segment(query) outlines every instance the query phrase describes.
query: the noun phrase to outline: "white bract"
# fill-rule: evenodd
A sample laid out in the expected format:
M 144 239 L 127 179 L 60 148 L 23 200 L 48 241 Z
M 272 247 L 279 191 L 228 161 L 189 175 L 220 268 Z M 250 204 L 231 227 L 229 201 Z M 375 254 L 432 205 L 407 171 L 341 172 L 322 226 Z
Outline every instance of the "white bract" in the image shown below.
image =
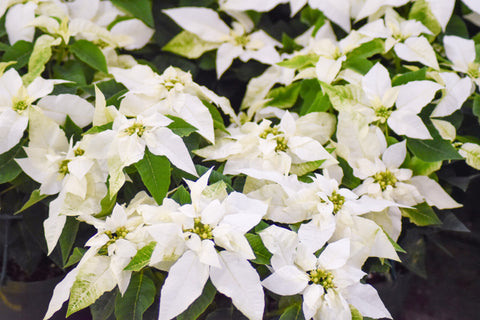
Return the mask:
M 187 181 L 191 193 L 192 203 L 184 205 L 178 209 L 186 218 L 185 223 L 182 227 L 185 238 L 186 251 L 171 267 L 161 291 L 159 319 L 172 319 L 186 309 L 202 292 L 204 286 L 209 278 L 218 291 L 232 298 L 233 304 L 250 319 L 261 319 L 263 315 L 264 299 L 259 276 L 247 260 L 256 258 L 244 234 L 258 223 L 266 212 L 267 205 L 259 200 L 251 199 L 240 193 L 234 192 L 227 196 L 225 189 L 225 184 L 221 182 L 207 186 L 211 170 L 207 172 L 195 182 Z M 217 251 L 216 246 L 223 247 L 224 251 Z
M 5 15 L 5 30 L 10 44 L 2 57 L 33 47 L 31 57 L 0 63 L 0 154 L 6 161 L 0 180 L 15 188 L 21 171 L 40 185 L 20 212 L 36 201 L 49 205 L 49 215 L 43 224 L 48 254 L 60 245 L 65 256 L 63 236 L 68 217 L 88 224 L 95 232 L 77 266 L 56 287 L 45 318 L 50 318 L 69 299 L 68 315 L 95 303 L 106 292 L 128 298 L 133 290 L 143 294 L 135 299 L 135 312 L 144 312 L 154 297 L 159 295 L 158 320 L 177 318 L 214 286 L 215 290 L 231 299 L 233 306 L 249 319 L 262 320 L 267 301 L 269 312 L 281 312 L 284 319 L 298 304 L 285 305 L 284 311 L 271 309 L 293 301 L 276 296 L 301 295 L 303 316 L 308 320 L 351 320 L 358 317 L 391 318 L 373 287 L 363 283 L 369 257 L 399 261 L 396 242 L 402 231 L 402 216 L 419 225 L 439 222 L 430 207 L 445 209 L 461 207 L 434 179 L 443 162 L 464 158 L 471 167 L 480 168 L 480 146 L 462 135 L 458 114 L 470 107 L 476 84 L 480 86 L 480 69 L 474 41 L 440 33 L 440 29 L 462 30 L 449 22 L 455 0 L 423 0 L 408 4 L 409 0 L 219 0 L 210 7 L 178 7 L 161 11 L 184 30 L 160 49 L 197 61 L 191 73 L 169 66 L 161 74 L 118 49 L 135 50 L 146 45 L 154 31 L 134 16 L 152 22 L 148 0 L 135 5 L 124 1 L 82 0 L 0 0 L 0 16 Z M 225 88 L 225 81 L 237 76 L 240 87 L 252 75 L 237 114 L 228 99 L 193 81 L 197 75 L 202 83 L 212 83 L 240 100 L 243 87 Z M 267 12 L 278 6 L 279 13 L 289 5 L 292 24 L 249 11 Z M 164 282 L 149 279 L 138 288 L 130 283 L 132 275 L 150 278 L 144 270 L 165 277 Z M 244 62 L 254 59 L 266 65 L 256 71 L 255 62 L 222 76 L 237 58 Z M 66 76 L 72 83 L 54 88 L 65 80 L 45 80 L 38 75 Z M 216 169 L 207 170 L 194 155 L 215 163 Z M 216 55 L 214 79 L 209 78 L 211 51 Z M 281 27 L 276 40 L 260 29 Z M 439 152 L 431 157 L 418 150 L 422 144 Z M 478 15 L 480 7 L 472 0 L 463 2 Z M 23 79 L 13 67 L 29 70 Z M 164 60 L 149 61 L 159 68 L 164 68 Z M 477 100 L 474 95 L 473 115 L 477 117 Z M 151 49 L 137 53 L 149 59 Z M 114 316 L 125 318 L 118 306 Z M 195 182 L 184 178 L 202 174 Z M 132 189 L 145 189 L 132 197 Z M 402 16 L 392 8 L 401 6 Z M 275 293 L 265 297 L 265 289 Z M 164 42 L 163 34 L 155 42 Z
M 62 38 L 64 43 L 68 44 L 69 38 L 84 39 L 97 43 L 114 47 L 119 47 L 131 50 L 142 48 L 150 39 L 154 31 L 138 19 L 123 19 L 115 22 L 116 18 L 124 14 L 109 1 L 91 0 L 79 0 L 65 3 L 58 1 L 30 1 L 24 4 L 17 4 L 10 8 L 6 15 L 6 27 L 11 45 L 19 40 L 33 42 L 35 28 L 39 28 L 52 35 Z
M 354 174 L 358 177 L 364 180 L 362 184 L 354 190 L 358 195 L 367 194 L 375 198 L 382 198 L 393 201 L 402 205 L 413 206 L 425 201 L 430 205 L 436 206 L 440 209 L 453 208 L 460 206 L 457 202 L 452 199 L 440 186 L 436 181 L 426 176 L 412 176 L 412 170 L 400 167 L 404 161 L 406 156 L 406 140 L 392 145 L 383 152 L 382 159 L 378 158 L 373 161 L 365 159 L 357 159 L 350 162 L 354 170 Z
M 354 17 L 357 21 L 373 15 L 387 8 L 402 6 L 410 0 L 272 0 L 259 2 L 254 0 L 221 0 L 221 8 L 224 10 L 237 10 L 241 11 L 252 10 L 260 12 L 270 11 L 279 4 L 289 3 L 292 17 L 307 4 L 312 8 L 321 10 L 324 15 L 329 19 L 334 22 L 347 32 L 351 29 L 350 19 Z
M 152 108 L 157 112 L 164 115 L 172 115 L 183 119 L 197 129 L 199 134 L 203 136 L 209 141 L 214 142 L 214 133 L 213 120 L 209 110 L 202 101 L 214 103 L 220 107 L 223 112 L 231 117 L 233 121 L 236 121 L 236 116 L 227 99 L 219 96 L 206 88 L 193 82 L 191 74 L 172 67 L 167 68 L 162 75 L 155 74 L 149 67 L 141 65 L 137 65 L 130 69 L 110 68 L 110 71 L 118 82 L 122 83 L 130 90 L 122 101 L 120 107 L 120 112 L 127 116 L 135 116 Z
M 390 116 L 387 121 L 390 128 L 400 135 L 405 135 L 412 138 L 421 139 L 432 139 L 432 138 L 426 126 L 418 115 L 427 104 L 433 100 L 436 92 L 442 88 L 440 84 L 430 81 L 411 81 L 404 85 L 400 86 L 398 96 L 395 103 L 396 109 Z
M 33 26 L 29 25 L 31 21 L 35 18 L 35 10 L 38 6 L 32 1 L 31 1 L 24 4 L 20 3 L 13 6 L 8 10 L 5 21 L 5 28 L 11 45 L 15 44 L 17 41 L 22 40 L 31 42 L 33 40 L 35 29 Z
M 445 36 L 443 40 L 447 57 L 452 63 L 452 69 L 458 72 L 463 73 L 467 75 L 478 85 L 480 85 L 480 64 L 475 61 L 476 57 L 475 44 L 473 40 L 467 39 L 462 38 L 457 36 Z
M 248 122 L 239 127 L 232 126 L 228 128 L 230 135 L 224 135 L 219 138 L 214 146 L 205 147 L 194 152 L 207 160 L 214 159 L 218 161 L 226 161 L 224 172 L 228 174 L 236 174 L 243 173 L 260 179 L 269 178 L 274 180 L 282 175 L 286 175 L 300 165 L 311 162 L 313 170 L 320 167 L 323 159 L 335 163 L 335 159 L 325 150 L 320 141 L 325 142 L 333 132 L 334 119 L 326 113 L 312 113 L 304 117 L 317 120 L 308 126 L 301 125 L 302 117 L 296 119 L 292 113 L 285 112 L 279 124 L 274 126 L 270 120 L 264 120 L 259 124 L 252 122 Z
M 362 79 L 361 83 L 364 96 L 360 98 L 360 102 L 369 107 L 368 109 L 350 108 L 350 112 L 360 112 L 365 118 L 366 124 L 376 121 L 379 123 L 383 123 L 387 122 L 389 127 L 397 134 L 419 139 L 432 139 L 431 135 L 421 119 L 418 115 L 426 104 L 432 101 L 437 91 L 443 88 L 442 85 L 432 81 L 412 81 L 400 86 L 392 87 L 390 78 L 387 69 L 377 62 Z M 394 103 L 396 108 L 393 110 Z
M 353 31 L 347 36 L 339 41 L 337 41 L 336 36 L 332 28 L 330 23 L 327 22 L 313 35 L 314 28 L 311 28 L 296 39 L 296 42 L 305 47 L 292 56 L 301 55 L 313 55 L 318 56 L 318 60 L 315 65 L 315 68 L 306 68 L 302 70 L 296 75 L 295 79 L 310 78 L 315 78 L 328 84 L 335 80 L 348 53 L 365 42 L 373 39 L 355 31 Z
M 0 136 L 3 136 L 0 140 L 0 155 L 19 143 L 28 124 L 29 114 L 31 108 L 35 101 L 51 93 L 55 83 L 62 82 L 57 80 L 48 80 L 38 77 L 31 82 L 28 86 L 24 86 L 22 79 L 16 70 L 12 68 L 5 72 L 0 78 Z
M 445 87 L 442 91 L 443 95 L 431 115 L 433 117 L 443 117 L 448 116 L 462 107 L 463 104 L 472 93 L 474 91 L 475 87 L 472 81 L 469 77 L 460 78 L 455 72 L 441 72 L 439 75 L 439 83 L 443 83 Z
M 68 142 L 65 134 L 55 122 L 33 107 L 30 111 L 29 144 L 25 149 L 27 157 L 15 160 L 26 174 L 41 184 L 39 190 L 42 195 L 51 195 L 60 193 L 59 197 L 50 203 L 49 218 L 44 221 L 46 239 L 49 252 L 53 250 L 60 236 L 65 224 L 66 214 L 72 215 L 93 214 L 99 210 L 99 202 L 106 192 L 105 182 L 107 178 L 102 171 L 94 161 L 83 156 L 84 151 L 77 146 L 73 148 Z
M 248 196 L 269 202 L 269 208 L 265 219 L 283 223 L 295 223 L 302 222 L 298 231 L 298 238 L 311 252 L 315 252 L 322 247 L 325 242 L 332 238 L 338 239 L 342 237 L 351 237 L 352 249 L 352 259 L 360 267 L 368 256 L 376 256 L 398 260 L 396 253 L 387 237 L 378 225 L 362 216 L 368 213 L 373 215 L 397 204 L 381 199 L 374 199 L 367 196 L 360 197 L 347 188 L 340 188 L 336 180 L 329 178 L 328 174 L 323 175 L 315 174 L 310 183 L 299 182 L 295 176 L 285 177 L 280 183 L 257 184 L 251 185 L 250 181 L 245 187 Z
M 273 273 L 261 282 L 267 289 L 279 295 L 287 295 L 303 294 L 303 303 L 302 307 L 305 318 L 318 320 L 329 319 L 352 319 L 349 304 L 353 305 L 362 315 L 375 318 L 387 317 L 391 318 L 375 290 L 369 285 L 361 284 L 360 280 L 366 274 L 360 269 L 349 264 L 350 252 L 350 239 L 342 239 L 328 244 L 318 257 L 301 242 L 299 242 L 295 233 L 276 226 L 272 226 L 260 232 L 262 240 L 269 251 L 273 253 L 272 260 Z
M 246 26 L 239 21 L 232 22 L 232 29 L 221 19 L 216 12 L 210 9 L 197 7 L 184 7 L 164 10 L 165 13 L 184 29 L 196 35 L 203 40 L 214 43 L 218 43 L 216 66 L 217 76 L 219 79 L 228 68 L 236 57 L 245 62 L 251 59 L 257 60 L 266 64 L 273 64 L 280 61 L 280 57 L 274 47 L 282 45 L 261 30 L 253 32 L 249 26 Z
M 362 34 L 367 35 L 373 38 L 385 38 L 385 51 L 387 52 L 393 47 L 395 52 L 400 59 L 408 61 L 417 61 L 439 71 L 439 67 L 434 50 L 427 39 L 420 34 L 431 34 L 431 31 L 420 22 L 416 20 L 406 20 L 399 16 L 397 12 L 392 9 L 387 9 L 384 20 L 379 19 L 371 22 L 360 28 L 358 32 Z
M 386 123 L 396 134 L 418 139 L 432 139 L 431 135 L 419 114 L 425 106 L 433 100 L 437 91 L 445 87 L 433 81 L 425 80 L 411 81 L 403 85 L 392 87 L 390 77 L 386 68 L 377 62 L 366 75 L 361 78 L 359 85 L 346 85 L 340 90 L 333 92 L 333 104 L 339 111 L 337 130 L 338 148 L 339 153 L 346 155 L 346 149 L 350 148 L 350 153 L 363 147 L 364 151 L 358 154 L 362 157 L 370 157 L 377 149 L 378 142 L 375 136 L 383 135 L 374 124 L 380 127 Z M 441 106 L 450 110 L 457 108 L 464 96 L 460 88 L 454 89 L 452 81 L 447 84 L 445 105 Z M 460 100 L 452 106 L 452 93 Z M 336 93 L 339 98 L 334 98 Z M 456 94 L 459 90 L 461 94 Z M 370 148 L 370 152 L 365 151 Z
M 104 220 L 97 219 L 92 217 L 86 221 L 95 226 L 97 232 L 85 245 L 91 247 L 81 259 L 77 267 L 70 272 L 56 287 L 48 309 L 44 319 L 49 319 L 62 305 L 65 300 L 69 299 L 68 313 L 72 313 L 89 306 L 93 303 L 105 292 L 110 291 L 117 286 L 122 294 L 126 292 L 132 271 L 123 270 L 135 255 L 137 251 L 153 240 L 143 228 L 143 220 L 136 210 L 142 204 L 151 202 L 150 198 L 144 193 L 139 193 L 130 203 L 128 207 L 121 206 L 116 204 L 111 215 Z
M 110 177 L 110 195 L 113 196 L 122 186 L 125 181 L 125 176 L 123 172 L 123 168 L 139 161 L 143 158 L 147 147 L 152 154 L 166 156 L 171 163 L 179 168 L 191 174 L 196 175 L 196 171 L 186 146 L 181 137 L 173 133 L 167 126 L 173 121 L 150 108 L 145 112 L 129 119 L 119 112 L 115 116 L 111 130 L 106 130 L 95 135 L 95 139 L 91 139 L 86 150 L 93 158 L 107 160 Z

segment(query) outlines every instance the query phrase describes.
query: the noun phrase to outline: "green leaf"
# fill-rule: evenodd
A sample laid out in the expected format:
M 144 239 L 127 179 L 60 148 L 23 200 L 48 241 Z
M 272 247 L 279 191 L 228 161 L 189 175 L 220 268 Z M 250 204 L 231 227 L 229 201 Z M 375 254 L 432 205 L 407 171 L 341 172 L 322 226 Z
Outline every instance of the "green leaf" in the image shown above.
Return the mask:
M 173 122 L 168 125 L 167 127 L 172 130 L 175 134 L 182 137 L 190 135 L 193 132 L 197 131 L 197 128 L 188 123 L 184 120 L 181 118 L 170 115 L 167 115 L 168 119 L 169 117 Z
M 83 132 L 83 130 L 74 123 L 71 119 L 69 115 L 67 115 L 66 118 L 65 123 L 62 127 L 68 140 L 70 140 L 73 136 L 73 141 L 75 142 L 80 140 L 82 136 Z
M 82 134 L 85 135 L 90 134 L 94 134 L 102 132 L 106 130 L 111 130 L 113 125 L 113 122 L 109 122 L 109 123 L 99 126 L 95 126 L 91 128 Z
M 412 208 L 401 208 L 402 214 L 410 219 L 410 221 L 419 226 L 438 225 L 442 223 L 432 208 L 428 204 L 424 202 L 415 206 Z
M 232 182 L 231 178 L 223 174 L 217 170 L 212 170 L 212 171 L 209 177 L 209 185 L 211 185 L 217 182 L 222 181 L 228 186 L 226 187 L 231 187 Z M 209 168 L 199 165 L 195 165 L 195 168 L 200 177 L 210 169 Z
M 113 320 L 113 314 L 115 306 L 115 300 L 119 290 L 113 290 L 109 292 L 106 292 L 90 306 L 90 309 L 93 320 Z
M 106 196 L 102 199 L 100 203 L 101 205 L 101 211 L 95 215 L 96 218 L 100 218 L 105 217 L 110 215 L 116 203 L 117 195 L 116 193 L 113 197 L 110 197 L 110 192 L 107 192 Z
M 253 262 L 257 264 L 261 264 L 266 265 L 270 264 L 270 260 L 272 256 L 272 255 L 267 249 L 264 245 L 262 241 L 260 236 L 248 233 L 244 235 L 247 239 L 256 257 L 255 259 L 251 260 Z
M 409 270 L 422 277 L 425 278 L 427 277 L 425 260 L 426 262 L 426 243 L 423 234 L 421 234 L 419 229 L 412 228 L 407 230 L 406 231 L 405 235 L 402 239 L 401 243 L 402 247 L 406 249 L 407 254 L 399 253 L 400 259 L 401 257 L 402 265 L 406 266 Z
M 23 148 L 22 148 L 24 141 L 21 142 L 8 151 L 0 155 L 0 184 L 12 181 L 22 172 L 21 168 L 14 159 L 22 155 L 24 152 Z
M 112 79 L 104 81 L 98 82 L 93 85 L 89 86 L 91 94 L 95 96 L 95 89 L 94 85 L 96 85 L 101 92 L 103 93 L 104 97 L 108 100 L 120 93 L 124 95 L 127 91 L 126 87 L 122 84 L 117 82 L 113 79 Z M 111 105 L 109 104 L 107 103 L 107 105 Z
M 216 66 L 216 51 L 208 51 L 200 57 L 197 64 L 199 69 L 204 70 L 215 70 Z
M 434 172 L 438 171 L 441 167 L 443 162 L 442 161 L 430 162 L 426 162 L 422 160 L 415 156 L 409 158 L 405 166 L 406 167 L 412 170 L 414 176 L 419 175 L 423 175 L 428 176 Z
M 113 4 L 131 14 L 135 17 L 143 21 L 147 25 L 152 28 L 155 28 L 152 12 L 152 0 L 138 0 L 134 1 L 130 0 L 112 0 Z
M 214 129 L 217 129 L 222 131 L 228 133 L 228 132 L 225 126 L 222 116 L 216 106 L 204 100 L 202 100 L 202 102 L 208 109 L 212 117 L 214 125 Z
M 290 169 L 290 173 L 298 176 L 302 176 L 315 170 L 319 168 L 325 160 L 317 160 L 315 161 L 311 161 L 298 164 L 292 164 Z
M 37 189 L 32 192 L 28 201 L 23 205 L 21 209 L 20 209 L 14 213 L 15 215 L 20 213 L 24 211 L 47 197 L 49 196 L 47 195 L 41 195 L 39 189 Z
M 171 172 L 170 163 L 165 156 L 158 156 L 151 153 L 147 148 L 145 151 L 144 158 L 135 164 L 138 171 L 145 186 L 159 205 L 161 205 L 168 191 L 170 184 L 170 178 Z
M 406 251 L 396 242 L 389 236 L 387 232 L 382 228 L 382 229 L 384 233 L 387 237 L 390 242 L 396 251 L 399 252 L 406 253 Z
M 74 265 L 75 264 L 80 261 L 84 254 L 85 254 L 86 250 L 85 248 L 81 248 L 75 247 L 67 262 L 64 264 L 64 268 L 67 268 Z
M 298 45 L 295 41 L 294 39 L 293 39 L 285 33 L 282 33 L 282 45 L 281 52 L 289 53 L 293 53 L 294 51 L 302 49 L 302 46 Z
M 89 41 L 85 40 L 76 40 L 70 47 L 71 52 L 81 61 L 85 63 L 91 67 L 99 71 L 106 73 L 108 73 L 107 62 L 106 64 L 106 59 L 101 50 L 93 43 Z
M 0 43 L 0 51 L 6 51 L 11 47 L 5 43 Z
M 311 92 L 316 95 L 315 96 L 313 101 L 309 104 L 305 101 L 304 102 L 300 110 L 300 116 L 306 115 L 306 114 L 314 112 L 326 112 L 331 106 L 330 100 L 328 96 L 321 91 L 317 91 L 319 92 Z
M 446 27 L 445 34 L 448 35 L 455 35 L 464 38 L 469 39 L 470 37 L 467 26 L 466 25 L 463 18 L 455 14 L 453 14 L 450 19 Z
M 209 42 L 204 40 L 192 33 L 187 31 L 182 31 L 166 44 L 161 50 L 171 52 L 190 59 L 194 59 L 198 58 L 208 51 L 215 49 L 219 47 L 219 43 Z
M 198 318 L 207 308 L 213 301 L 217 292 L 215 288 L 209 279 L 206 284 L 200 296 L 181 314 L 175 319 L 180 320 L 194 320 Z
M 447 211 L 445 215 L 442 218 L 442 227 L 441 225 L 442 230 L 446 230 L 460 232 L 472 232 L 451 212 Z
M 319 82 L 315 79 L 306 79 L 301 81 L 301 85 L 300 96 L 303 100 L 300 110 L 299 114 L 302 116 L 312 112 L 323 112 L 328 110 L 331 106 L 331 104 L 328 96 L 322 92 Z
M 286 308 L 279 319 L 280 320 L 303 320 L 305 319 L 303 314 L 302 307 L 301 303 L 296 303 Z
M 436 36 L 442 31 L 441 25 L 435 17 L 431 10 L 430 6 L 428 2 L 424 0 L 416 0 L 410 10 L 408 18 L 417 20 L 421 22 Z
M 277 63 L 280 66 L 301 70 L 307 67 L 315 67 L 315 66 L 318 61 L 319 57 L 320 56 L 312 54 L 308 54 L 310 55 L 302 55 L 294 56 L 293 58 Z
M 303 300 L 302 296 L 297 294 L 298 295 L 284 296 L 280 296 L 278 300 L 278 308 L 281 309 L 285 309 L 295 304 L 302 304 Z
M 349 305 L 351 313 L 351 320 L 363 320 L 363 316 L 361 314 L 354 306 L 350 305 Z
M 427 68 L 425 67 L 416 71 L 408 72 L 403 74 L 397 75 L 392 79 L 392 86 L 397 86 L 408 83 L 408 82 L 415 81 L 426 80 L 426 74 Z
M 54 38 L 48 35 L 41 35 L 35 42 L 33 50 L 29 58 L 28 65 L 28 73 L 23 76 L 22 79 L 25 85 L 29 84 L 36 78 L 40 76 L 45 69 L 45 65 L 50 59 L 52 55 L 52 47 L 61 44 L 61 38 Z
M 79 222 L 75 217 L 68 216 L 63 230 L 59 239 L 59 243 L 61 251 L 63 265 L 66 264 L 73 246 L 76 239 L 77 234 L 79 227 Z
M 18 61 L 13 67 L 18 70 L 23 67 L 27 65 L 28 61 L 33 49 L 33 43 L 23 40 L 19 40 L 12 46 L 7 49 L 4 53 L 1 61 L 5 62 L 14 61 Z
M 428 162 L 433 162 L 445 160 L 459 160 L 463 158 L 452 145 L 451 142 L 442 139 L 424 140 L 413 139 L 407 138 L 407 146 L 410 151 L 417 157 L 422 160 Z
M 157 243 L 153 241 L 148 244 L 139 250 L 137 252 L 130 262 L 124 269 L 124 270 L 135 271 L 139 271 L 149 264 L 151 257 L 152 254 Z
M 308 25 L 309 26 L 314 26 L 313 34 L 314 36 L 319 29 L 325 22 L 325 17 L 323 13 L 319 10 L 317 9 L 312 9 L 311 7 L 307 6 L 301 11 L 300 20 L 302 22 Z
M 472 110 L 474 115 L 476 116 L 479 123 L 480 123 L 480 95 L 476 94 L 475 93 L 474 103 L 473 101 L 473 106 Z
M 382 39 L 375 39 L 368 42 L 362 44 L 358 47 L 354 49 L 347 54 L 347 62 L 350 58 L 363 59 L 368 58 L 376 54 L 380 54 L 384 52 L 384 44 Z
M 365 58 L 360 58 L 354 56 L 350 58 L 343 62 L 342 66 L 343 68 L 347 68 L 355 71 L 363 75 L 364 75 L 373 67 L 373 63 L 367 59 Z
M 297 100 L 301 87 L 301 82 L 295 82 L 285 87 L 280 87 L 272 89 L 268 94 L 266 98 L 271 99 L 268 103 L 269 106 L 279 107 L 277 108 L 285 109 L 289 108 L 293 106 Z
M 152 279 L 145 275 L 143 271 L 132 275 L 129 285 L 124 295 L 117 295 L 115 302 L 115 315 L 118 320 L 143 320 L 143 314 L 154 301 L 157 290 Z
M 59 78 L 67 80 L 72 81 L 80 85 L 87 85 L 87 79 L 86 74 L 84 68 L 87 66 L 81 62 L 77 60 L 71 60 L 61 64 L 56 64 L 53 66 L 54 76 L 55 78 Z
M 258 233 L 263 230 L 269 227 L 271 225 L 269 224 L 263 220 L 257 225 L 254 229 L 256 233 Z
M 342 185 L 346 186 L 347 188 L 352 189 L 356 188 L 362 182 L 359 178 L 354 176 L 353 174 L 353 170 L 349 165 L 347 161 L 342 158 L 338 157 L 337 158 L 338 162 L 339 160 L 339 164 L 342 169 L 344 174 L 342 180 Z
M 172 199 L 181 205 L 187 204 L 191 203 L 191 199 L 190 194 L 186 189 L 184 186 L 180 186 L 171 197 L 171 199 Z
M 368 270 L 364 270 L 368 273 L 389 273 L 391 269 L 391 265 L 383 258 L 380 258 L 376 259 L 372 259 L 368 266 Z

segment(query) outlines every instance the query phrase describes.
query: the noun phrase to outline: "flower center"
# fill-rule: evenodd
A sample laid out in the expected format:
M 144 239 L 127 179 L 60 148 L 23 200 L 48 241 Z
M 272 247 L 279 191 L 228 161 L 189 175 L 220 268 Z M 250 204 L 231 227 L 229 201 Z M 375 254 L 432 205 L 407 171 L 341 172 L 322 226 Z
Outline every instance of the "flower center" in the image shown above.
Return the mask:
M 472 62 L 468 64 L 468 68 L 467 72 L 469 76 L 473 78 L 477 78 L 480 77 L 480 64 L 475 62 Z
M 12 109 L 18 113 L 20 114 L 27 109 L 30 105 L 27 101 L 23 100 L 14 100 L 13 103 Z
M 398 181 L 394 174 L 387 169 L 386 171 L 377 173 L 373 176 L 374 180 L 374 182 L 379 184 L 383 192 L 389 186 L 395 187 L 397 181 Z
M 328 198 L 333 204 L 333 213 L 336 214 L 342 207 L 345 202 L 345 200 L 344 196 L 341 195 L 334 191 Z
M 209 239 L 213 239 L 213 232 L 212 234 L 213 229 L 210 225 L 201 223 L 201 218 L 194 218 L 194 225 L 193 229 L 184 230 L 195 233 L 203 240 Z
M 176 84 L 183 84 L 180 80 L 176 79 L 170 79 L 167 81 L 165 81 L 164 85 L 167 90 L 169 91 L 175 88 Z
M 136 133 L 141 138 L 144 133 L 146 128 L 145 127 L 143 124 L 136 122 L 133 125 L 126 129 L 125 128 L 125 132 L 129 135 L 132 135 Z
M 307 271 L 307 275 L 308 274 L 310 279 L 309 284 L 316 284 L 320 285 L 324 288 L 325 292 L 327 289 L 336 288 L 336 287 L 333 282 L 333 277 L 332 273 L 321 269 L 317 269 L 315 270 Z
M 77 156 L 82 156 L 85 152 L 83 149 L 79 148 L 78 148 L 74 150 L 74 154 L 77 158 Z
M 66 160 L 61 161 L 59 167 L 58 172 L 62 175 L 64 176 L 69 173 L 68 164 L 71 160 L 66 159 Z
M 118 229 L 114 232 L 108 230 L 104 233 L 110 238 L 108 239 L 113 240 L 124 239 L 128 233 L 127 228 L 123 226 L 118 228 L 116 228 Z
M 233 39 L 233 44 L 237 46 L 241 46 L 244 48 L 248 45 L 250 41 L 250 37 L 248 35 L 242 34 L 240 35 L 234 32 L 231 32 L 231 35 Z
M 382 124 L 385 123 L 390 116 L 392 112 L 390 109 L 383 106 L 379 106 L 381 107 L 375 108 L 375 114 L 378 119 Z
M 332 59 L 337 60 L 341 58 L 342 57 L 342 53 L 340 51 L 338 47 L 336 47 L 335 50 L 332 55 Z
M 264 130 L 259 136 L 260 138 L 265 139 L 271 134 L 274 138 L 275 139 L 277 144 L 275 148 L 275 152 L 282 151 L 286 151 L 288 148 L 288 144 L 287 146 L 288 141 L 286 137 L 284 136 L 284 132 L 279 130 L 278 127 L 274 126 L 276 127 L 270 127 Z
M 128 233 L 127 228 L 123 226 L 118 228 L 115 232 L 113 232 L 109 230 L 105 231 L 105 233 L 109 238 L 109 239 L 106 244 L 101 247 L 98 253 L 101 255 L 107 255 L 108 253 L 108 248 L 111 244 L 115 243 L 116 240 L 120 239 L 124 239 Z

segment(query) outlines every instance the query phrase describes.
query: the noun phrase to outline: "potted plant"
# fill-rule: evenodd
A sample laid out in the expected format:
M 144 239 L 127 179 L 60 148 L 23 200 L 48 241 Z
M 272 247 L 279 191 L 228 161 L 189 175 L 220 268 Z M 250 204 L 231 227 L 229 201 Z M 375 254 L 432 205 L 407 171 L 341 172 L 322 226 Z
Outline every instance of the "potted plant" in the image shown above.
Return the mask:
M 90 313 L 93 319 L 207 319 L 245 317 L 252 319 L 344 319 L 393 318 L 373 286 L 375 280 L 385 283 L 406 269 L 424 275 L 425 243 L 435 243 L 444 230 L 469 231 L 451 211 L 461 207 L 463 193 L 479 168 L 477 83 L 480 73 L 476 53 L 479 8 L 471 1 L 393 1 L 386 3 L 366 1 L 272 1 L 262 4 L 252 1 L 75 1 L 9 2 L 1 9 L 0 118 L 1 214 L 4 231 L 3 269 L 13 271 L 14 262 L 35 275 L 32 261 L 47 261 L 53 275 L 64 275 L 54 288 L 44 319 Z

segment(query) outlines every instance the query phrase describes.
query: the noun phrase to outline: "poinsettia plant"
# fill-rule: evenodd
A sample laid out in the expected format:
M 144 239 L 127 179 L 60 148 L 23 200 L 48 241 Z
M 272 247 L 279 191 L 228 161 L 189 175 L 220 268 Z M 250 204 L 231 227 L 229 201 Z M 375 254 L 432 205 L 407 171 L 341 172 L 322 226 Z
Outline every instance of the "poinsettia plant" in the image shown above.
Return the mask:
M 480 7 L 474 0 L 323 1 L 290 1 L 204 0 L 200 1 L 54 0 L 32 1 L 13 0 L 0 3 L 0 151 L 2 215 L 9 225 L 12 217 L 40 216 L 43 249 L 59 267 L 68 272 L 55 288 L 44 319 L 50 319 L 68 299 L 67 316 L 89 307 L 94 319 L 194 319 L 216 314 L 228 319 L 234 310 L 221 308 L 225 300 L 248 319 L 347 319 L 392 318 L 375 289 L 366 281 L 368 273 L 381 270 L 386 273 L 402 263 L 401 255 L 408 255 L 399 243 L 406 228 L 441 228 L 443 220 L 460 222 L 447 210 L 463 206 L 451 196 L 455 182 L 445 172 L 445 168 L 467 163 L 473 176 L 480 167 L 480 138 L 478 134 L 480 61 L 479 44 Z

